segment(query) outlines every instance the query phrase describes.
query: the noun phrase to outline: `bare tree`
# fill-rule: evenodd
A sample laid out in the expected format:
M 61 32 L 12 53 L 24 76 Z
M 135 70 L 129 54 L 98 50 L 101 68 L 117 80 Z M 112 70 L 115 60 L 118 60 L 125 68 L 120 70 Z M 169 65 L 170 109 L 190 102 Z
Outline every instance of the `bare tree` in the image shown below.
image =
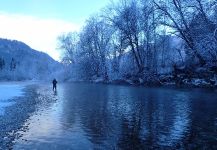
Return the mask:
M 193 18 L 194 14 L 193 12 L 189 12 L 190 8 L 188 6 L 188 1 L 185 2 L 181 0 L 170 0 L 169 3 L 163 2 L 158 2 L 154 1 L 155 6 L 167 16 L 170 21 L 166 22 L 167 23 L 164 22 L 163 24 L 171 28 L 172 28 L 179 33 L 178 37 L 179 36 L 185 41 L 187 46 L 189 47 L 190 53 L 191 53 L 197 58 L 198 58 L 200 64 L 203 65 L 206 63 L 206 62 L 202 56 L 198 51 L 195 45 L 195 41 L 192 34 L 191 33 L 190 23 Z
M 114 28 L 116 28 L 120 33 L 122 39 L 120 40 L 122 41 L 126 41 L 131 50 L 137 66 L 138 70 L 138 72 L 143 72 L 144 68 L 143 67 L 143 60 L 141 54 L 141 50 L 139 44 L 139 36 L 141 29 L 139 20 L 140 14 L 139 10 L 141 10 L 138 7 L 137 2 L 132 0 L 133 1 L 122 1 L 121 5 L 118 5 L 112 9 L 115 11 L 114 16 L 112 16 L 111 20 L 113 24 Z
M 66 63 L 74 63 L 75 59 L 74 56 L 75 52 L 76 54 L 77 44 L 79 40 L 79 37 L 77 32 L 68 32 L 70 33 L 63 34 L 58 37 L 58 49 L 62 51 L 63 55 L 62 61 L 64 61 Z
M 110 54 L 109 50 L 110 48 L 110 40 L 112 36 L 112 31 L 109 25 L 107 24 L 106 24 L 105 20 L 98 18 L 90 18 L 87 22 L 86 26 L 85 26 L 83 31 L 80 36 L 81 40 L 80 41 L 80 48 L 81 46 L 83 56 L 86 55 L 90 60 L 91 58 L 93 64 L 92 67 L 94 71 L 97 76 L 103 76 L 103 78 L 107 80 L 108 77 L 107 72 L 107 66 L 106 61 Z

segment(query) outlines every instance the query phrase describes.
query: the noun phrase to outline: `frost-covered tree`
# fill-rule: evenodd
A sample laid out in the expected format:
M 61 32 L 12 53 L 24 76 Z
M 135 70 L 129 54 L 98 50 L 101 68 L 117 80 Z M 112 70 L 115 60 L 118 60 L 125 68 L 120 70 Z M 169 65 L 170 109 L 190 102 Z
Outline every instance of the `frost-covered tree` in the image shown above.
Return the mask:
M 58 37 L 58 49 L 61 50 L 63 58 L 62 57 L 63 62 L 69 64 L 69 63 L 73 63 L 75 60 L 74 56 L 76 51 L 78 40 L 79 42 L 79 37 L 77 32 L 71 32 L 63 34 Z
M 0 70 L 3 70 L 5 66 L 5 62 L 4 58 L 0 58 Z
M 17 64 L 14 58 L 12 58 L 10 64 L 10 70 L 13 71 L 17 68 L 16 67 Z
M 208 1 L 204 0 L 120 0 L 119 2 L 113 3 L 107 6 L 102 11 L 88 19 L 80 32 L 73 38 L 65 36 L 59 39 L 60 43 L 60 48 L 66 52 L 64 56 L 69 58 L 74 64 L 71 69 L 79 76 L 84 79 L 91 80 L 100 78 L 104 80 L 127 79 L 138 79 L 149 80 L 158 78 L 161 74 L 171 74 L 179 65 L 179 68 L 190 69 L 193 73 L 198 66 L 203 67 L 211 63 L 212 65 L 216 63 L 217 49 L 216 39 L 217 35 L 216 7 L 216 0 L 212 0 Z
M 90 18 L 87 22 L 87 23 L 80 35 L 80 40 L 79 45 L 80 51 L 79 53 L 81 58 L 86 59 L 88 59 L 91 65 L 89 69 L 91 75 L 101 76 L 105 79 L 109 78 L 108 77 L 107 72 L 107 58 L 109 57 L 110 51 L 109 53 L 110 45 L 110 41 L 112 33 L 112 30 L 110 30 L 110 26 L 102 19 L 98 18 Z
M 120 34 L 122 39 L 121 40 L 126 42 L 128 46 L 127 48 L 132 52 L 132 56 L 134 57 L 138 72 L 143 72 L 144 67 L 143 67 L 142 51 L 139 44 L 140 40 L 140 36 L 139 35 L 141 31 L 140 21 L 139 18 L 141 14 L 140 15 L 140 10 L 137 2 L 135 1 L 123 1 L 118 5 L 113 7 L 113 10 L 115 15 L 110 18 L 113 24 L 113 27 L 117 29 Z
M 190 23 L 194 16 L 193 9 L 192 11 L 189 7 L 189 3 L 188 1 L 176 0 L 168 0 L 170 1 L 166 1 L 154 2 L 158 10 L 159 9 L 168 19 L 168 21 L 166 22 L 161 22 L 165 25 L 173 29 L 175 34 L 180 37 L 184 40 L 188 48 L 185 50 L 188 50 L 188 54 L 190 54 L 195 57 L 199 60 L 200 64 L 204 65 L 205 64 L 205 60 L 204 59 L 198 51 L 195 45 L 195 41 L 192 34 L 191 33 Z M 176 31 L 177 33 L 177 34 L 175 33 Z M 191 11 L 193 12 L 188 12 Z

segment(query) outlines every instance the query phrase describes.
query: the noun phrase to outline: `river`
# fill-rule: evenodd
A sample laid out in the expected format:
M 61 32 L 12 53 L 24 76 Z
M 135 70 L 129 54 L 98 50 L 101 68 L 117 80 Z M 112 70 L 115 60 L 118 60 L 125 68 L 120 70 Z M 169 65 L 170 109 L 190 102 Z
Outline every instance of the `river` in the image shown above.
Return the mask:
M 217 149 L 217 91 L 213 89 L 170 88 L 152 88 L 117 85 L 94 84 L 86 83 L 63 83 L 58 85 L 57 92 L 53 92 L 50 85 L 41 84 L 33 87 L 27 87 L 26 96 L 31 91 L 32 93 L 27 100 L 31 98 L 35 100 L 30 107 L 32 111 L 25 111 L 30 115 L 26 115 L 20 124 L 21 127 L 16 130 L 16 135 L 12 140 L 11 145 L 13 149 L 74 149 L 78 150 L 89 149 Z

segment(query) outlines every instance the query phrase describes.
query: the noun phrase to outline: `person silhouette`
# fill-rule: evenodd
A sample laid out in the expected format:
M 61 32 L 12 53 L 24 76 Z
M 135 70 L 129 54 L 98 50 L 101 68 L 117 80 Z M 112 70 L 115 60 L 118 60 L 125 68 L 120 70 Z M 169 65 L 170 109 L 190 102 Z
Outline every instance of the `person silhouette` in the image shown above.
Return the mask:
M 54 78 L 52 84 L 53 82 L 53 91 L 56 91 L 57 85 L 57 80 L 55 79 Z

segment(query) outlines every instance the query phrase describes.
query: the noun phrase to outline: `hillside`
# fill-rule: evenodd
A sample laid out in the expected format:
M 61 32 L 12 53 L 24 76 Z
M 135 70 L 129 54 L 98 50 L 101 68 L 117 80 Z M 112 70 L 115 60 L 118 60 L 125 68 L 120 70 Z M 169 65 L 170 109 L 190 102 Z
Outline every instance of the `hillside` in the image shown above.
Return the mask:
M 50 57 L 50 56 L 45 53 L 37 51 L 33 49 L 24 43 L 19 41 L 13 40 L 4 39 L 0 39 L 0 80 L 27 80 L 38 79 L 43 80 L 50 79 L 56 76 L 56 74 L 60 71 L 61 67 L 61 64 L 56 61 Z

